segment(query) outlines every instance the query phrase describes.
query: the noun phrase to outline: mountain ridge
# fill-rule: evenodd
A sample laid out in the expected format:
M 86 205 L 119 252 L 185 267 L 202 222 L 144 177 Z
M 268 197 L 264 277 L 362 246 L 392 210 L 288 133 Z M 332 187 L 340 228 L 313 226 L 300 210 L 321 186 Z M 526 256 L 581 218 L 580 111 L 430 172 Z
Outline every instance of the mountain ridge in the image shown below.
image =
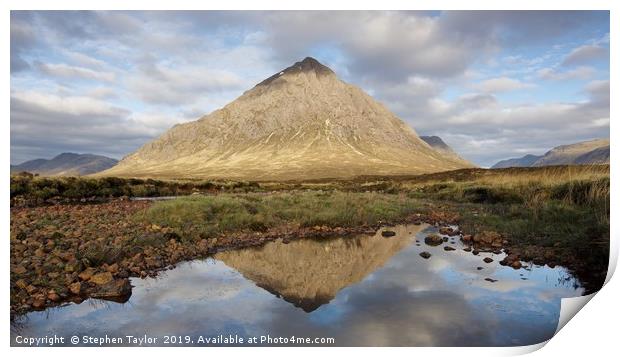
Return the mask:
M 529 154 L 519 158 L 501 160 L 490 168 L 522 167 L 536 167 L 558 165 L 577 165 L 600 164 L 609 164 L 610 156 L 610 143 L 609 139 L 595 139 L 571 144 L 557 146 L 548 151 L 543 155 L 533 155 Z
M 78 176 L 92 174 L 111 168 L 118 163 L 118 160 L 100 155 L 90 154 L 81 154 L 66 152 L 58 155 L 50 159 L 36 159 L 27 161 L 17 165 L 11 165 L 11 173 L 24 171 L 49 176 Z
M 464 159 L 446 143 L 438 136 L 420 136 L 420 140 L 421 139 L 434 149 L 446 155 L 452 156 L 460 160 L 468 161 Z

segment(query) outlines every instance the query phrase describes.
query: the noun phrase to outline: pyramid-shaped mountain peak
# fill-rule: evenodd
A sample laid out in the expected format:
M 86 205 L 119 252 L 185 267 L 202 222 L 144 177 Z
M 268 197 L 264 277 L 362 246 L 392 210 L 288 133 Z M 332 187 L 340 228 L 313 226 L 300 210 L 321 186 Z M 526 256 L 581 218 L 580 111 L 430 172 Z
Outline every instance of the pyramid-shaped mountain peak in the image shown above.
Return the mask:
M 324 76 L 335 75 L 335 73 L 328 67 L 324 65 L 317 60 L 311 57 L 307 57 L 300 61 L 299 61 L 288 67 L 274 74 L 268 78 L 259 83 L 257 86 L 264 86 L 270 84 L 279 78 L 283 76 L 292 75 L 302 73 L 307 73 L 312 72 L 319 76 Z
M 177 178 L 214 178 L 244 180 L 289 180 L 331 178 L 345 178 L 363 175 L 398 175 L 426 173 L 470 167 L 471 164 L 453 155 L 447 155 L 432 148 L 417 135 L 413 129 L 362 90 L 339 79 L 332 70 L 310 56 L 270 77 L 222 108 L 193 122 L 176 125 L 159 137 L 123 159 L 117 166 L 100 174 L 114 176 Z

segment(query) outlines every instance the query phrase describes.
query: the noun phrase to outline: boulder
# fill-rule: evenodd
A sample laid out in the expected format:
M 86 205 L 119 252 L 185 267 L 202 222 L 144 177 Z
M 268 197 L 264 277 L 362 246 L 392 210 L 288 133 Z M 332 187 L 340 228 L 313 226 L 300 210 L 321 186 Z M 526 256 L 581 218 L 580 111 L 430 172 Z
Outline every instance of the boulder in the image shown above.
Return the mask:
M 450 235 L 455 231 L 450 227 L 442 227 L 438 230 L 440 234 L 445 235 Z
M 128 279 L 118 279 L 109 282 L 105 284 L 97 286 L 95 290 L 90 293 L 91 297 L 95 298 L 111 300 L 120 302 L 124 302 L 128 300 L 131 295 L 131 286 Z
M 382 230 L 381 235 L 384 237 L 391 237 L 396 235 L 397 234 L 393 231 L 387 230 L 383 231 Z
M 422 258 L 427 259 L 429 259 L 431 256 L 432 255 L 428 252 L 424 251 L 419 254 Z
M 79 295 L 81 291 L 81 284 L 80 282 L 77 282 L 70 284 L 69 287 L 68 286 L 70 292 L 75 295 Z
M 450 246 L 444 246 L 444 250 L 447 251 L 453 251 L 456 249 Z
M 486 257 L 482 260 L 486 263 L 490 263 L 493 262 L 493 259 L 489 257 Z
M 90 280 L 93 275 L 95 274 L 96 270 L 93 268 L 87 268 L 87 269 L 79 273 L 78 276 L 81 280 L 86 281 Z
M 98 285 L 104 285 L 112 281 L 113 279 L 113 275 L 109 272 L 105 272 L 103 273 L 99 273 L 92 276 L 88 281 Z
M 424 242 L 428 245 L 433 246 L 437 246 L 442 244 L 443 242 L 443 238 L 440 236 L 436 234 L 431 234 L 426 237 L 425 236 Z
M 56 302 L 60 300 L 60 297 L 54 290 L 50 290 L 48 293 L 47 298 L 48 299 L 51 301 Z
M 499 233 L 491 231 L 484 231 L 473 236 L 473 241 L 481 245 L 489 245 L 495 247 L 501 247 L 502 245 L 503 239 Z

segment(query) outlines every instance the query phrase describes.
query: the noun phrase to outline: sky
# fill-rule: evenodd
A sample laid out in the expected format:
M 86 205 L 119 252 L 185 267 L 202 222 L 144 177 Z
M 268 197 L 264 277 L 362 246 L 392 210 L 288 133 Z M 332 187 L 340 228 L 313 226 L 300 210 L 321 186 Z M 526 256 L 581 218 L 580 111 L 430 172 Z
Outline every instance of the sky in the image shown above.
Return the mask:
M 485 168 L 500 160 L 529 154 L 542 154 L 554 146 L 609 136 L 609 11 L 435 11 L 413 12 L 372 11 L 84 11 L 11 11 L 11 79 L 10 120 L 12 165 L 36 158 L 51 158 L 63 152 L 92 153 L 120 159 L 179 123 L 195 120 L 229 103 L 262 80 L 310 55 L 332 69 L 342 80 L 358 86 L 384 104 L 420 135 L 438 135 L 463 157 Z

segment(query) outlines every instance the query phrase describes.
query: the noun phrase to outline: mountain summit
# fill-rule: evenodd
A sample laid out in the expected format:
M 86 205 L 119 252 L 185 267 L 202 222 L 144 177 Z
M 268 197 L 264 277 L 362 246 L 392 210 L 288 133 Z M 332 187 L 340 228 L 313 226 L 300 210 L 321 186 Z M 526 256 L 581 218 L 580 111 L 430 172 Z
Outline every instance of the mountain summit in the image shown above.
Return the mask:
M 332 70 L 309 57 L 269 77 L 224 107 L 193 122 L 176 125 L 158 138 L 121 160 L 118 165 L 100 174 L 109 176 L 222 178 L 248 180 L 273 180 L 335 178 L 343 178 L 361 175 L 385 175 L 416 174 L 449 170 L 472 166 L 467 161 L 435 150 L 417 136 L 414 130 L 359 88 L 341 81 Z

